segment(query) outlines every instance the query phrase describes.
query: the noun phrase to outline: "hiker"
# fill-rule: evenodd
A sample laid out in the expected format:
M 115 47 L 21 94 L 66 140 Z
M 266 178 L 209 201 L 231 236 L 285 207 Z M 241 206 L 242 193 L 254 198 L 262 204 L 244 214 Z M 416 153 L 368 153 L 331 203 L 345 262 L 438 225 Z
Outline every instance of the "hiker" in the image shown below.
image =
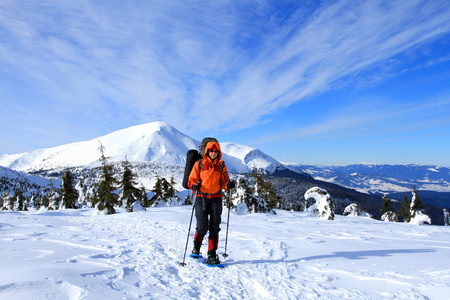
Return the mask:
M 216 253 L 218 246 L 222 209 L 223 207 L 221 189 L 230 190 L 236 187 L 235 181 L 230 181 L 225 164 L 221 158 L 222 154 L 219 143 L 215 141 L 211 141 L 206 144 L 203 159 L 198 160 L 194 165 L 190 173 L 188 183 L 189 188 L 197 193 L 197 198 L 195 202 L 196 230 L 194 238 L 194 247 L 191 254 L 199 255 L 202 242 L 207 232 L 209 231 L 208 248 L 208 258 L 205 262 L 211 265 L 216 265 L 221 263 Z

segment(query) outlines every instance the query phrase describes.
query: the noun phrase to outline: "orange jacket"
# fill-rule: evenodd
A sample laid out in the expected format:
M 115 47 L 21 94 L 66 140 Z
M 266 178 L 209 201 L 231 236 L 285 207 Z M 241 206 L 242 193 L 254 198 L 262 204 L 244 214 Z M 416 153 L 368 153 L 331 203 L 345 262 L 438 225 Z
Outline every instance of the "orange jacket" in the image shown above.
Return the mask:
M 230 180 L 228 174 L 226 166 L 221 158 L 222 154 L 219 143 L 211 141 L 207 144 L 205 148 L 204 156 L 202 160 L 202 167 L 200 172 L 199 161 L 196 162 L 193 167 L 189 176 L 188 185 L 191 190 L 194 183 L 201 182 L 200 195 L 206 198 L 214 198 L 223 196 L 220 192 L 222 188 L 223 189 L 227 190 L 227 184 Z M 213 161 L 208 157 L 208 152 L 214 145 L 219 151 L 217 158 Z M 220 171 L 220 165 L 223 164 L 222 173 Z

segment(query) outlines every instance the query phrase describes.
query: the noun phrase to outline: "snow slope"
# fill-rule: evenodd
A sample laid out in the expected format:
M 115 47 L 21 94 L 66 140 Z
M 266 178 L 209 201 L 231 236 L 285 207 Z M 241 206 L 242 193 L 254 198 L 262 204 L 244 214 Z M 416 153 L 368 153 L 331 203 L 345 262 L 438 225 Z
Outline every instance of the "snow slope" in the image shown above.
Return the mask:
M 267 214 L 236 215 L 232 211 L 227 252 L 229 257 L 223 260 L 226 269 L 211 269 L 194 260 L 186 259 L 187 265 L 181 267 L 192 206 L 153 208 L 146 212 L 128 213 L 122 212 L 107 216 L 93 215 L 93 210 L 77 210 L 10 212 L 0 212 L 0 299 L 222 299 L 447 299 L 450 292 L 450 241 L 449 228 L 441 226 L 417 226 L 401 223 L 388 223 L 366 218 L 337 216 L 334 221 L 320 220 L 304 213 L 277 211 L 277 215 Z M 223 254 L 226 223 L 222 223 L 222 231 L 219 252 Z M 192 245 L 192 231 L 188 251 Z M 226 220 L 226 209 L 221 220 Z
M 186 154 L 189 149 L 198 149 L 200 142 L 191 138 L 164 122 L 153 122 L 120 130 L 107 135 L 86 141 L 68 144 L 53 148 L 41 149 L 19 154 L 0 156 L 0 166 L 8 167 L 15 170 L 27 172 L 44 170 L 61 169 L 81 166 L 86 167 L 99 165 L 100 151 L 99 153 L 100 142 L 105 148 L 105 156 L 109 157 L 109 162 L 120 162 L 126 159 L 131 162 L 160 162 L 166 165 L 175 165 L 184 167 Z M 224 159 L 230 172 L 250 172 L 253 167 L 273 170 L 277 168 L 285 168 L 285 166 L 269 156 L 254 148 L 234 143 L 221 143 Z

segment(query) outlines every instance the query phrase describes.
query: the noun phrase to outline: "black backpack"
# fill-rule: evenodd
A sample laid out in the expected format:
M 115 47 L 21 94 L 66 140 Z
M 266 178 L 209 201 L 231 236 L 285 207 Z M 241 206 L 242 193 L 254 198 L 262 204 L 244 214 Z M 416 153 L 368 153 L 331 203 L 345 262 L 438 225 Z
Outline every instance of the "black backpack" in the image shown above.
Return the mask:
M 199 146 L 199 151 L 192 149 L 188 150 L 186 159 L 186 163 L 183 181 L 182 184 L 183 188 L 188 189 L 189 189 L 188 184 L 189 176 L 194 165 L 199 159 L 200 161 L 199 165 L 200 171 L 202 167 L 202 163 L 201 159 L 203 158 L 204 154 L 205 148 L 208 142 L 213 141 L 218 143 L 217 139 L 211 137 L 207 137 L 205 138 L 204 138 Z M 220 172 L 222 175 L 223 164 L 223 162 L 220 166 Z

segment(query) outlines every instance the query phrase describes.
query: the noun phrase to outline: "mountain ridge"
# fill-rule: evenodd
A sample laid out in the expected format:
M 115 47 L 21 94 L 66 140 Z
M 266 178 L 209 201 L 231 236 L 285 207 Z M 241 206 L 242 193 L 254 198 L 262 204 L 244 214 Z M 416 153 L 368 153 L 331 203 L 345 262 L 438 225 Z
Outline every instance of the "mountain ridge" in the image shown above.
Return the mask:
M 403 165 L 383 164 L 365 163 L 346 165 L 330 165 L 326 166 L 312 165 L 305 165 L 289 163 L 284 163 L 288 167 L 305 172 L 309 174 L 316 179 L 337 184 L 357 190 L 361 192 L 376 194 L 386 194 L 411 191 L 414 184 L 419 190 L 426 190 L 438 192 L 450 192 L 450 169 L 442 166 L 413 164 Z
M 192 149 L 198 149 L 199 141 L 190 137 L 164 122 L 153 122 L 134 126 L 113 132 L 103 136 L 86 141 L 77 142 L 46 149 L 40 149 L 18 154 L 0 156 L 0 165 L 15 170 L 25 172 L 33 172 L 45 170 L 80 167 L 80 166 L 95 167 L 99 165 L 100 154 L 99 150 L 100 144 L 105 147 L 105 154 L 111 162 L 118 162 L 126 160 L 133 162 L 162 162 L 184 167 L 187 150 Z M 247 146 L 229 142 L 221 142 L 222 153 L 229 172 L 242 173 L 250 173 L 254 167 L 268 173 L 271 173 L 278 169 L 286 169 L 284 165 L 258 149 Z

